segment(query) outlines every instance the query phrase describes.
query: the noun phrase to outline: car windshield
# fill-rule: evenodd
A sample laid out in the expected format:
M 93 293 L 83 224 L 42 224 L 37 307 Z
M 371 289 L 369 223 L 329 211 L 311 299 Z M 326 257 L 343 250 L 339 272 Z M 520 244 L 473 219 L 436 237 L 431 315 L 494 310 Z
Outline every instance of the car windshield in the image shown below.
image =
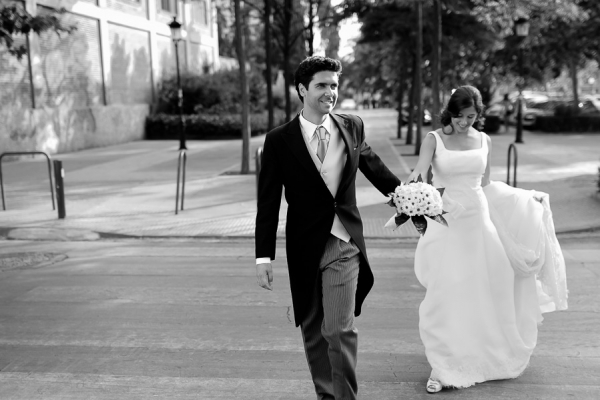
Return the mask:
M 542 102 L 538 101 L 534 101 L 528 100 L 530 101 L 526 101 L 526 107 L 528 108 L 532 108 L 545 110 L 552 109 L 554 106 L 548 101 L 544 101 Z

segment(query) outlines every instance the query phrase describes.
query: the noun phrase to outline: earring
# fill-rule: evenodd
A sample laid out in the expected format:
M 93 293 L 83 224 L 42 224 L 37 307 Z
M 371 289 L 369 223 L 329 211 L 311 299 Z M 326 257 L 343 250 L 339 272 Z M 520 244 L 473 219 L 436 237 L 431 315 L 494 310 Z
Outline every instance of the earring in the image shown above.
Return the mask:
M 451 124 L 449 125 L 444 126 L 442 130 L 444 134 L 448 134 L 452 133 L 453 129 L 452 125 Z

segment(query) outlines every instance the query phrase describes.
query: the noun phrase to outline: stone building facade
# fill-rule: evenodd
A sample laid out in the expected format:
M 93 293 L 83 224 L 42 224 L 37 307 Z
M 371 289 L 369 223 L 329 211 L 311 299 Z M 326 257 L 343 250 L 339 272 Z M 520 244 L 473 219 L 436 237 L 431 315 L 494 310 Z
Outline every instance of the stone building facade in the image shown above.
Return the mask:
M 182 24 L 186 34 L 178 49 L 181 70 L 201 74 L 220 68 L 217 32 L 216 11 L 212 0 L 14 0 L 34 15 L 65 7 L 63 21 L 78 28 L 73 34 L 60 36 L 53 32 L 16 39 L 29 47 L 29 54 L 19 61 L 0 46 L 0 132 L 0 153 L 7 151 L 45 151 L 49 153 L 58 153 L 143 139 L 145 118 L 156 101 L 157 88 L 162 79 L 176 73 L 175 47 L 171 39 L 168 24 L 175 17 Z

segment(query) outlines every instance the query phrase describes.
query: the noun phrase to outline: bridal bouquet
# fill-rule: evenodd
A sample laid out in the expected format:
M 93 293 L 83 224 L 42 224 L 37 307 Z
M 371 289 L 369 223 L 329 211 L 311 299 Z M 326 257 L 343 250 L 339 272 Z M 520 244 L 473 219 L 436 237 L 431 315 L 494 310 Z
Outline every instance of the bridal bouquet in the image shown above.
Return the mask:
M 426 216 L 441 224 L 449 226 L 443 216 L 444 215 L 442 196 L 445 188 L 436 188 L 429 184 L 422 182 L 408 182 L 396 187 L 395 192 L 388 194 L 391 198 L 387 204 L 396 209 L 396 214 L 384 225 L 395 230 L 410 219 L 419 233 L 424 236 L 427 228 L 427 223 Z

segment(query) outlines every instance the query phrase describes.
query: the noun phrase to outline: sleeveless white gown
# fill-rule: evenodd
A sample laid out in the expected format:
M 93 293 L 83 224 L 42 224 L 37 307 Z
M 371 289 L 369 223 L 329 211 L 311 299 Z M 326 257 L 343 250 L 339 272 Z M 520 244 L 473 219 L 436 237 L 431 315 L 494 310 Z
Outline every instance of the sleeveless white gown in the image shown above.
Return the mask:
M 481 179 L 486 167 L 488 150 L 486 135 L 481 132 L 481 148 L 463 151 L 447 150 L 437 132 L 431 132 L 436 138 L 436 150 L 432 161 L 434 186 L 446 188 L 443 197 L 448 228 L 429 219 L 426 233 L 419 240 L 415 256 L 415 272 L 419 281 L 427 290 L 419 309 L 419 331 L 432 371 L 431 377 L 440 381 L 445 386 L 464 388 L 485 381 L 518 377 L 526 368 L 537 341 L 537 326 L 542 320 L 542 312 L 567 309 L 565 265 L 554 231 L 546 193 L 517 189 L 495 182 L 483 189 Z M 495 226 L 492 219 L 498 223 L 505 221 L 502 226 Z M 536 199 L 545 198 L 546 206 Z

